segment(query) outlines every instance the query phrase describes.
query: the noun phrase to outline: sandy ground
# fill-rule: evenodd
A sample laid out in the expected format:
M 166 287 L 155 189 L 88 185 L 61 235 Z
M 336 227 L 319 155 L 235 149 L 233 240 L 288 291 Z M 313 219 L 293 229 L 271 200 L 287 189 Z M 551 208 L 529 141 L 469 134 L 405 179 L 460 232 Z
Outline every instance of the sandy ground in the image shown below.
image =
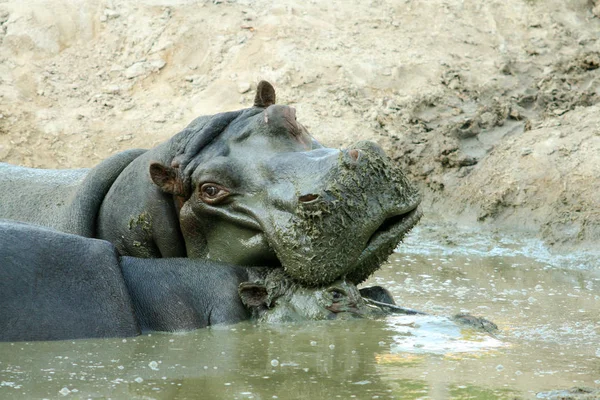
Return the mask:
M 262 78 L 275 84 L 280 102 L 296 106 L 299 118 L 321 142 L 338 148 L 366 138 L 379 142 L 422 187 L 429 221 L 440 219 L 508 231 L 521 230 L 541 238 L 558 250 L 595 249 L 600 241 L 600 3 L 595 0 L 424 0 L 322 1 L 60 0 L 0 1 L 0 161 L 42 168 L 91 167 L 111 154 L 129 148 L 154 146 L 172 136 L 198 115 L 251 106 L 255 85 Z

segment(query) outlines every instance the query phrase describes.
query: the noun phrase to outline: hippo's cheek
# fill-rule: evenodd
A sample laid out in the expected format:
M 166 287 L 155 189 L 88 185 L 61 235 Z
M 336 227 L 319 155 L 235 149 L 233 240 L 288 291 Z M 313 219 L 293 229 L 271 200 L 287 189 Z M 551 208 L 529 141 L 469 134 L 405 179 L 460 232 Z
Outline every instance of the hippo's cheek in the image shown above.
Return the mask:
M 304 321 L 308 319 L 303 314 L 299 312 L 287 302 L 278 302 L 275 307 L 265 310 L 259 318 L 259 321 L 263 323 L 270 323 L 275 324 L 284 323 L 299 322 Z
M 180 217 L 182 232 L 186 242 L 188 257 L 193 258 L 207 257 L 213 260 L 236 265 L 253 266 L 281 266 L 279 261 L 269 242 L 269 241 L 256 217 L 243 204 L 233 203 L 222 206 L 214 206 L 204 203 L 194 198 L 187 202 L 181 210 Z
M 207 246 L 208 250 L 207 257 L 216 261 L 225 262 L 236 265 L 255 266 L 280 266 L 279 262 L 275 254 L 271 248 L 264 234 L 260 232 L 249 231 L 232 226 L 229 230 L 217 232 L 209 232 L 207 235 Z

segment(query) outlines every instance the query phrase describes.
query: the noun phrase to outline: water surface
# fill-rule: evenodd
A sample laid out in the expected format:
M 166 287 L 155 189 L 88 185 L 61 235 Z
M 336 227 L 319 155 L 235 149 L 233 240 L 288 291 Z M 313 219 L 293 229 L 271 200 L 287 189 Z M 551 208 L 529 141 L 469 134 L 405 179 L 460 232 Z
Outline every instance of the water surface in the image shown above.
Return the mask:
M 178 334 L 156 334 L 126 339 L 86 340 L 32 343 L 0 343 L 0 399 L 80 398 L 105 399 L 351 399 L 494 399 L 535 398 L 537 392 L 580 385 L 600 388 L 600 274 L 596 257 L 588 255 L 552 256 L 538 242 L 465 232 L 448 239 L 442 227 L 424 227 L 416 230 L 370 281 L 389 288 L 399 304 L 428 312 L 434 316 L 394 316 L 378 321 L 332 321 L 274 326 L 256 326 L 248 322 Z M 499 325 L 501 331 L 494 337 L 459 326 L 445 318 L 458 312 L 468 312 L 490 319 Z

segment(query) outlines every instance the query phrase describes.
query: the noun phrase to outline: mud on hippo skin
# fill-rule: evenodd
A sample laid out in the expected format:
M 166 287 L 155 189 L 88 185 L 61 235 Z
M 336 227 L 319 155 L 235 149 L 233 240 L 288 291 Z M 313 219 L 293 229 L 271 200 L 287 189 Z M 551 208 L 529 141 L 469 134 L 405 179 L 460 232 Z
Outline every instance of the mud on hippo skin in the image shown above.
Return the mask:
M 268 226 L 276 229 L 279 240 L 274 241 L 274 247 L 287 272 L 306 284 L 318 284 L 329 281 L 340 275 L 345 276 L 351 282 L 359 283 L 368 278 L 393 251 L 403 236 L 416 222 L 421 214 L 415 207 L 420 201 L 418 193 L 412 188 L 404 174 L 397 168 L 378 146 L 371 142 L 358 142 L 348 153 L 340 152 L 338 162 L 323 179 L 322 189 L 315 194 L 310 194 L 310 201 L 299 201 L 291 218 L 283 219 L 285 223 L 275 220 Z

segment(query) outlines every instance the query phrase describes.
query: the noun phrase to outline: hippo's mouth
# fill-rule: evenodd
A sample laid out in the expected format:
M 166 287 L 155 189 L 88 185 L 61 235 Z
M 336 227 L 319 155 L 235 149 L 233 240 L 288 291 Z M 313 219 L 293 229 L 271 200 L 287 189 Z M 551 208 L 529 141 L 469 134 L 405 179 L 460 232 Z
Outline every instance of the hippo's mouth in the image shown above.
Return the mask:
M 383 263 L 394 250 L 404 236 L 421 218 L 422 212 L 419 207 L 420 199 L 416 199 L 411 206 L 400 208 L 389 214 L 368 237 L 363 246 L 350 239 L 342 238 L 340 243 L 336 243 L 337 238 L 332 238 L 328 236 L 321 236 L 321 230 L 317 230 L 320 234 L 313 237 L 306 233 L 303 224 L 307 224 L 302 218 L 298 224 L 303 229 L 299 229 L 295 226 L 280 231 L 293 233 L 288 237 L 283 235 L 271 234 L 266 236 L 274 239 L 270 243 L 275 250 L 276 259 L 271 265 L 275 267 L 281 266 L 289 274 L 302 283 L 310 287 L 319 286 L 343 276 L 350 282 L 357 284 L 361 283 Z M 347 251 L 331 260 L 326 256 L 331 254 L 331 249 L 338 247 Z M 266 232 L 273 231 L 269 228 Z M 330 245 L 332 240 L 334 244 Z
M 357 259 L 356 265 L 363 265 L 372 262 L 372 258 L 377 257 L 379 250 L 397 246 L 407 232 L 415 226 L 422 216 L 422 210 L 418 206 L 418 201 L 412 208 L 406 209 L 387 218 L 384 221 L 375 231 L 368 240 L 364 250 Z

